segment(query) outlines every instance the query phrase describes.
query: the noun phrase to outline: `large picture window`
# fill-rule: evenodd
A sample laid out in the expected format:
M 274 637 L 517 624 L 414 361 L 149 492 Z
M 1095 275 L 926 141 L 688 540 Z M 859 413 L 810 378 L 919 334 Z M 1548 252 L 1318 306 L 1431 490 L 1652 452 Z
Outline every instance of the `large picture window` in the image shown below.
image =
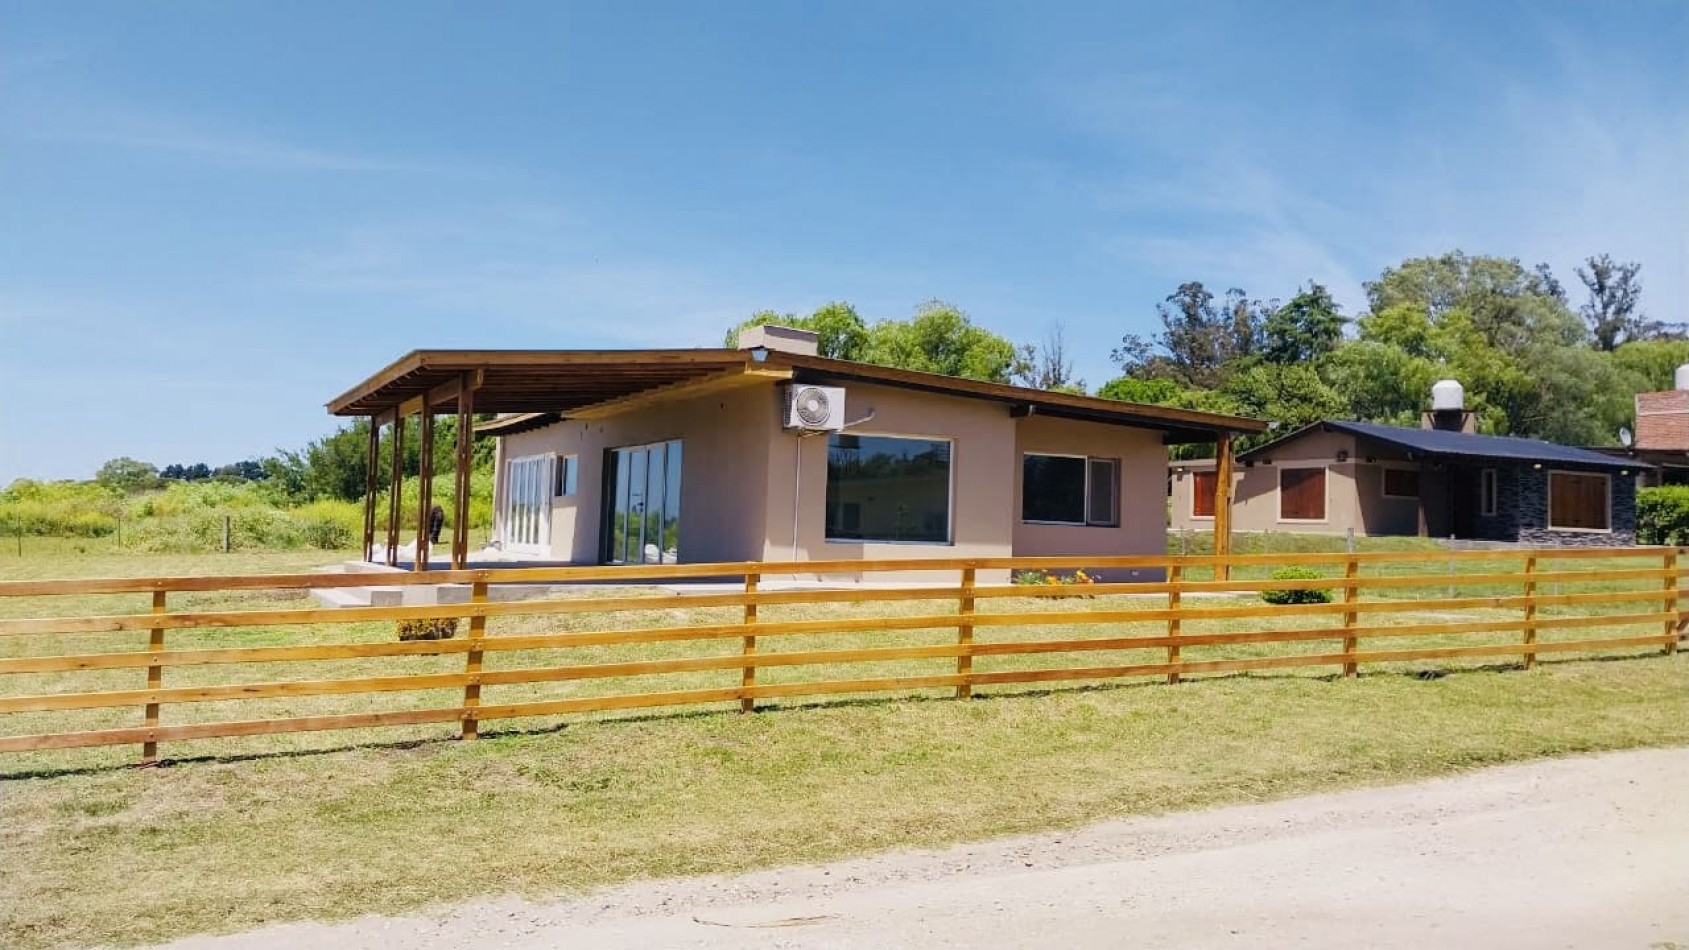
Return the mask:
M 1118 462 L 1114 459 L 1028 453 L 1023 456 L 1022 503 L 1022 521 L 1060 524 L 1113 526 L 1118 524 Z
M 951 510 L 951 443 L 945 440 L 845 434 L 837 433 L 829 437 L 825 531 L 828 540 L 949 543 Z
M 1610 529 L 1609 476 L 1602 474 L 1551 472 L 1549 482 L 1549 528 L 1557 529 L 1605 531 Z
M 1326 469 L 1322 467 L 1310 468 L 1285 468 L 1279 470 L 1279 492 L 1280 510 L 1279 517 L 1281 521 L 1323 521 L 1326 517 Z

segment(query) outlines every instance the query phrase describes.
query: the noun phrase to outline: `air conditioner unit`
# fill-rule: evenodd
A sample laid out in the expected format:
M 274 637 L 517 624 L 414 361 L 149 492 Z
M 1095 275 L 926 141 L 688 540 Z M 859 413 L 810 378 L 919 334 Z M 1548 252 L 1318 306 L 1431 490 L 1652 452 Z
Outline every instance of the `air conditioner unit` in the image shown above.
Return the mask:
M 785 389 L 783 424 L 785 428 L 815 431 L 839 431 L 844 428 L 845 392 L 844 388 L 798 384 L 789 384 Z

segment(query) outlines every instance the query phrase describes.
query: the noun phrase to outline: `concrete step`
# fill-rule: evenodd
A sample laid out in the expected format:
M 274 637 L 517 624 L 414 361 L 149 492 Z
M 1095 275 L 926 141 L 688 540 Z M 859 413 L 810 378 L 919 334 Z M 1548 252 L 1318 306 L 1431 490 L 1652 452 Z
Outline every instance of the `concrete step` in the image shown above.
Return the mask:
M 375 606 L 400 606 L 406 603 L 406 588 L 391 586 L 365 586 L 361 587 L 311 589 L 310 593 L 322 606 L 330 607 Z

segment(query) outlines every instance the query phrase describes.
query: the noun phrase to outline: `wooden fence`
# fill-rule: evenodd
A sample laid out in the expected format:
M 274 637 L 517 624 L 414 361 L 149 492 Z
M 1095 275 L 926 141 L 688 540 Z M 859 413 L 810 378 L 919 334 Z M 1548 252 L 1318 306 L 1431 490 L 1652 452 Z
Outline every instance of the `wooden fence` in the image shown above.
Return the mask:
M 0 753 L 136 744 L 143 762 L 156 761 L 160 743 L 315 731 L 451 723 L 462 739 L 476 738 L 483 722 L 617 710 L 722 704 L 748 712 L 766 700 L 939 689 L 966 698 L 984 687 L 1154 677 L 1173 683 L 1194 675 L 1330 665 L 1353 677 L 1363 665 L 1464 658 L 1521 658 L 1527 669 L 1539 656 L 1653 648 L 1673 653 L 1686 617 L 1680 606 L 1678 548 L 1227 556 L 852 561 L 473 570 L 394 574 L 335 574 L 0 581 L 0 609 L 27 603 L 36 615 L 0 614 Z M 467 585 L 466 603 L 329 609 L 286 605 L 275 592 L 369 585 Z M 1155 582 L 1070 585 L 981 584 L 980 573 L 1075 570 L 1152 572 Z M 265 715 L 203 720 L 192 709 L 253 701 L 355 696 L 356 709 L 304 715 L 295 703 Z M 467 617 L 467 634 L 441 641 L 397 642 L 392 621 Z M 493 600 L 491 584 L 623 585 L 549 599 Z M 1330 590 L 1332 602 L 1279 605 L 1211 596 L 1269 590 Z M 799 568 L 805 578 L 852 576 L 858 584 L 768 589 Z M 871 586 L 887 572 L 942 571 L 926 586 Z M 117 605 L 117 613 L 55 616 L 71 596 Z M 556 687 L 576 692 L 491 702 L 483 690 Z M 882 675 L 840 675 L 840 669 L 917 663 L 939 668 Z M 1320 571 L 1318 579 L 1273 580 L 1268 571 L 1290 564 Z M 433 697 L 411 708 L 373 709 L 379 695 Z M 671 594 L 622 587 L 690 581 L 703 589 Z M 298 677 L 268 671 L 307 672 L 352 662 L 355 675 Z M 724 642 L 737 649 L 676 657 L 663 652 Z M 795 668 L 819 677 L 769 683 L 758 676 Z M 118 650 L 80 647 L 83 637 L 117 638 Z M 681 623 L 652 624 L 641 615 L 686 611 Z M 649 689 L 637 684 L 679 677 L 681 688 Z M 65 719 L 78 711 L 101 716 L 77 729 Z M 233 669 L 259 669 L 256 681 L 217 674 Z M 528 629 L 488 631 L 512 618 L 525 618 Z M 558 652 L 588 649 L 600 654 L 558 661 Z M 226 609 L 260 596 L 262 609 Z M 918 630 L 929 639 L 903 643 L 898 636 Z M 404 665 L 421 659 L 433 665 L 420 672 Z M 298 639 L 278 645 L 278 628 Z

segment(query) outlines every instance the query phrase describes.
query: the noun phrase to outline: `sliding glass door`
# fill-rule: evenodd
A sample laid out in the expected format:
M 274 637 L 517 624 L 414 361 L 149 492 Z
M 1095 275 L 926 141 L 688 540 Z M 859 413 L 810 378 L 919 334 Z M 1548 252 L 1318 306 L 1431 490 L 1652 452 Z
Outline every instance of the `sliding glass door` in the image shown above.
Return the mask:
M 514 458 L 509 462 L 503 502 L 502 521 L 506 547 L 514 553 L 549 554 L 552 488 L 556 459 L 552 454 Z
M 612 449 L 607 452 L 606 503 L 603 560 L 607 563 L 675 563 L 678 559 L 682 444 L 678 441 Z

